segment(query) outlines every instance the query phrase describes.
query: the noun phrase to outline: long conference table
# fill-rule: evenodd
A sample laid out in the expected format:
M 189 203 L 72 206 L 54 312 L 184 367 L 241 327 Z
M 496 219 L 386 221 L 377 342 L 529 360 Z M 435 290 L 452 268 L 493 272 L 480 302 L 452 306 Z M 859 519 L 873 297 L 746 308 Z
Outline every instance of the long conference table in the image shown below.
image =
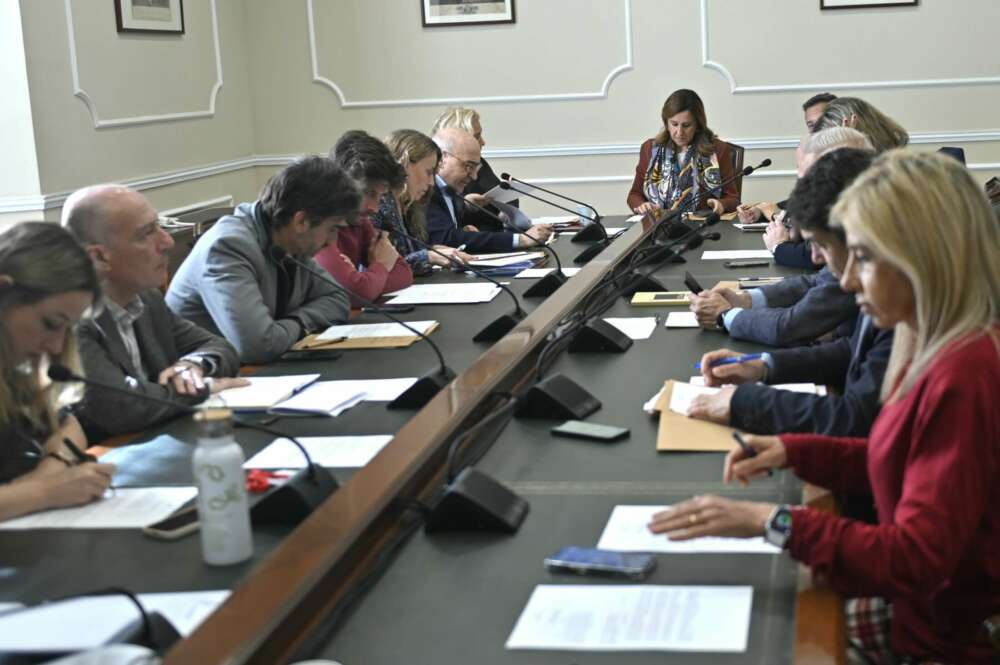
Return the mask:
M 753 597 L 748 649 L 746 653 L 621 652 L 605 653 L 505 650 L 504 644 L 534 588 L 540 584 L 630 584 L 626 581 L 551 574 L 541 561 L 564 545 L 595 546 L 614 505 L 662 505 L 708 492 L 752 500 L 799 503 L 804 487 L 788 472 L 743 488 L 721 484 L 722 453 L 656 453 L 657 421 L 641 409 L 666 379 L 687 380 L 702 353 L 723 345 L 751 353 L 764 348 L 697 329 L 658 329 L 623 353 L 558 353 L 546 374 L 562 373 L 592 393 L 604 406 L 587 420 L 630 428 L 630 438 L 610 444 L 552 437 L 554 420 L 496 417 L 457 445 L 459 458 L 506 485 L 530 503 L 530 511 L 517 534 L 424 533 L 422 504 L 434 503 L 444 484 L 449 444 L 529 387 L 538 353 L 559 322 L 578 308 L 602 277 L 621 269 L 637 250 L 647 246 L 654 227 L 646 220 L 633 225 L 548 299 L 520 299 L 529 316 L 493 345 L 473 343 L 473 333 L 514 306 L 504 292 L 485 305 L 419 306 L 402 319 L 440 321 L 433 337 L 458 377 L 420 411 L 388 410 L 384 403 L 363 402 L 336 418 L 286 416 L 271 426 L 297 436 L 393 434 L 394 438 L 364 469 L 333 469 L 342 487 L 299 526 L 254 527 L 254 558 L 240 565 L 218 568 L 202 563 L 198 536 L 171 542 L 155 541 L 134 530 L 64 530 L 0 531 L 0 602 L 32 603 L 106 587 L 122 587 L 140 593 L 224 589 L 234 592 L 194 633 L 171 648 L 166 664 L 277 663 L 318 656 L 349 665 L 416 663 L 760 663 L 842 663 L 842 625 L 835 594 L 812 586 L 804 570 L 784 554 L 660 554 L 656 569 L 643 585 L 752 585 Z M 437 362 L 426 342 L 403 349 L 350 350 L 334 361 L 277 363 L 259 368 L 256 376 L 319 372 L 322 380 L 391 378 L 421 375 Z M 779 266 L 732 270 L 700 258 L 703 249 L 761 249 L 761 238 L 720 223 L 721 240 L 686 253 L 687 264 L 664 263 L 654 274 L 669 290 L 682 290 L 685 269 L 706 286 L 737 277 L 796 274 Z M 189 459 L 177 456 L 131 469 L 131 484 L 192 485 Z M 181 418 L 136 436 L 137 443 L 165 435 L 190 445 L 196 437 L 191 419 Z M 651 316 L 680 308 L 638 309 L 620 297 L 602 316 Z M 273 440 L 273 436 L 240 429 L 237 436 L 248 458 Z M 585 246 L 562 237 L 553 245 L 567 267 Z M 429 282 L 469 282 L 469 276 L 440 270 Z M 535 280 L 503 278 L 519 297 Z M 380 322 L 378 315 L 360 314 L 355 322 Z M 608 218 L 608 226 L 623 226 L 624 218 Z

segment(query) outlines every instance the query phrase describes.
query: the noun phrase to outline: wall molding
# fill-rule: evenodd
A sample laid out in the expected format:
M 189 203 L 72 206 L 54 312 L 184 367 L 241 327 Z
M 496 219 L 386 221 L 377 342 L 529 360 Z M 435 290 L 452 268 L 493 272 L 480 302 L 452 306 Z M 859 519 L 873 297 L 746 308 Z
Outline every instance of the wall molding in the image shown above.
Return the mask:
M 89 111 L 94 129 L 101 129 L 185 120 L 215 116 L 215 112 L 217 96 L 223 85 L 223 73 L 216 0 L 209 0 L 212 18 L 212 32 L 215 58 L 216 80 L 209 96 L 209 109 L 202 111 L 197 111 L 106 119 L 100 119 L 96 103 L 88 93 L 81 87 L 77 55 L 75 29 L 73 19 L 71 0 L 64 0 L 65 13 L 67 24 L 68 48 L 74 95 L 82 100 Z
M 709 52 L 709 27 L 708 10 L 709 0 L 700 0 L 702 55 L 702 66 L 716 71 L 726 79 L 733 94 L 853 90 L 968 86 L 993 85 L 1000 84 L 1000 77 L 984 77 L 882 81 L 840 82 L 821 82 L 815 83 L 742 86 L 738 84 L 735 77 L 725 65 L 711 59 Z
M 328 88 L 338 97 L 342 108 L 366 108 L 444 105 L 463 105 L 520 102 L 538 102 L 598 99 L 607 98 L 611 84 L 620 74 L 633 69 L 633 41 L 631 11 L 631 0 L 624 0 L 625 46 L 625 62 L 608 73 L 599 92 L 590 92 L 526 95 L 430 98 L 350 101 L 337 83 L 321 75 L 319 71 L 314 11 L 314 0 L 306 0 L 308 35 L 313 82 Z

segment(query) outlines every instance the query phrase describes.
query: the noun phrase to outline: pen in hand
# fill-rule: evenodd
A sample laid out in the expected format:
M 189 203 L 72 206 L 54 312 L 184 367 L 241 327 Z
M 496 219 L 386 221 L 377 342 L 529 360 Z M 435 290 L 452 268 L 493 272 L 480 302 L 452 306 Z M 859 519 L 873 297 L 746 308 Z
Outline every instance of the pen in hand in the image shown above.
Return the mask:
M 714 361 L 711 365 L 711 367 L 734 364 L 739 364 L 756 360 L 759 360 L 763 358 L 763 353 L 755 353 L 738 356 L 729 357 Z M 698 370 L 702 370 L 702 362 L 694 363 L 694 369 Z
M 73 442 L 70 438 L 64 436 L 63 442 L 77 460 L 77 464 L 81 464 L 91 462 L 96 462 L 97 458 L 93 455 L 84 452 L 77 446 Z
M 736 443 L 739 445 L 747 459 L 754 458 L 757 456 L 757 451 L 748 444 L 739 432 L 733 430 L 732 436 Z M 769 469 L 767 471 L 768 477 L 773 476 L 773 470 Z

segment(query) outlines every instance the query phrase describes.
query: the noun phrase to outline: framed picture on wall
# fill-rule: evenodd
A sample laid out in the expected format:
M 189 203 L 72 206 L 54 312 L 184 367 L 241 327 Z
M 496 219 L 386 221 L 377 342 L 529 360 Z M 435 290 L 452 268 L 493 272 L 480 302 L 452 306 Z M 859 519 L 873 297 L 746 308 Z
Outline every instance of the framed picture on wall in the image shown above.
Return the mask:
M 867 8 L 886 7 L 898 7 L 907 6 L 912 7 L 918 5 L 919 0 L 820 0 L 820 10 L 837 9 Z
M 433 27 L 453 25 L 486 24 L 515 23 L 515 17 L 514 0 L 488 1 L 466 0 L 421 0 L 422 20 L 423 27 Z
M 129 32 L 181 34 L 185 33 L 183 10 L 183 0 L 114 0 L 115 6 L 117 29 L 118 33 Z

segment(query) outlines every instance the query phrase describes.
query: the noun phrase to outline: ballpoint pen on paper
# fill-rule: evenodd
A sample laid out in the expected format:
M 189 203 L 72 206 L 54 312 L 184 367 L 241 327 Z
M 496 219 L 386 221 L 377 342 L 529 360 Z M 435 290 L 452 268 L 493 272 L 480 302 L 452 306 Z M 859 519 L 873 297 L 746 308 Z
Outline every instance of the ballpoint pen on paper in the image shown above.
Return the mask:
M 729 357 L 718 360 L 712 363 L 711 366 L 714 367 L 723 365 L 738 364 L 762 359 L 763 355 L 762 353 L 756 353 L 754 354 L 747 354 L 739 356 Z M 701 370 L 702 366 L 702 362 L 694 363 L 694 369 Z

